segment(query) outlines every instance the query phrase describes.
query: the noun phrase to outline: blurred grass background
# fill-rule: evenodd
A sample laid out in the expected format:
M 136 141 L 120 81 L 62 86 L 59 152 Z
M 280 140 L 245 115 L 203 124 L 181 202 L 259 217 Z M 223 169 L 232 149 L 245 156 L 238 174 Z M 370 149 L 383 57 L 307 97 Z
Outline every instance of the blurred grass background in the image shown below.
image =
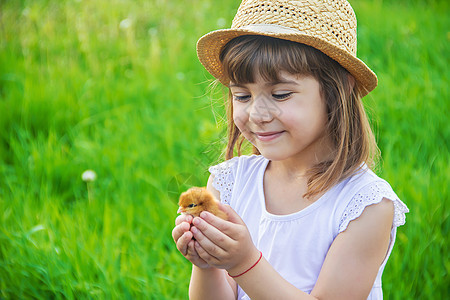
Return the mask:
M 208 93 L 209 76 L 196 59 L 195 44 L 200 36 L 212 30 L 228 27 L 239 4 L 237 0 L 150 1 L 102 0 L 92 1 L 0 0 L 0 298 L 9 299 L 186 299 L 191 266 L 176 250 L 171 237 L 178 192 L 187 185 L 204 185 L 208 176 L 207 166 L 218 161 L 223 145 L 224 122 L 221 92 Z M 358 54 L 379 76 L 379 87 L 364 99 L 383 155 L 383 163 L 378 173 L 388 180 L 410 209 L 405 226 L 399 229 L 396 244 L 383 276 L 385 299 L 444 299 L 449 297 L 449 146 L 450 136 L 449 67 L 450 22 L 448 1 L 374 1 L 351 1 L 359 20 Z M 93 169 L 99 176 L 95 182 L 84 183 L 80 175 L 87 169 Z

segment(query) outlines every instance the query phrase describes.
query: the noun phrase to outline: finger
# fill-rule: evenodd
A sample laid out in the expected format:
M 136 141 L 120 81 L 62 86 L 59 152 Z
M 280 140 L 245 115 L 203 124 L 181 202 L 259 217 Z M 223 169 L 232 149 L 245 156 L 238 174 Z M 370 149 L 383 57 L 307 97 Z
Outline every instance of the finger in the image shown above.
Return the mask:
M 177 240 L 176 245 L 178 250 L 185 256 L 188 254 L 188 245 L 192 240 L 193 235 L 192 234 L 190 231 L 187 231 Z
M 241 218 L 231 206 L 221 203 L 217 203 L 219 204 L 219 208 L 226 213 L 228 217 L 228 221 L 232 223 L 239 224 L 245 224 L 243 220 Z
M 217 224 L 227 223 L 227 222 L 223 220 L 208 212 L 202 212 L 201 215 L 206 219 L 200 218 L 194 218 L 193 223 L 192 221 L 193 226 L 199 229 L 203 235 L 207 236 L 206 237 L 222 247 L 226 246 L 227 239 L 230 240 L 226 233 L 222 232 L 219 228 L 225 228 L 227 225 L 217 226 Z M 229 224 L 234 225 L 230 223 L 229 223 Z M 216 225 L 217 227 L 213 226 Z
M 183 222 L 191 223 L 193 218 L 192 215 L 188 215 L 182 214 L 178 216 L 175 220 L 175 225 L 178 225 L 182 223 Z
M 196 241 L 192 240 L 188 243 L 187 253 L 186 258 L 194 264 L 201 267 L 206 267 L 208 264 L 205 260 L 200 257 L 195 247 L 195 242 Z
M 223 206 L 227 209 L 227 214 L 230 218 L 230 220 L 226 221 L 206 211 L 202 212 L 200 215 L 201 219 L 202 219 L 215 228 L 219 231 L 231 237 L 236 231 L 238 226 L 245 226 L 245 224 L 235 212 L 229 206 L 225 205 Z M 194 218 L 193 222 L 194 225 L 197 226 L 194 222 L 197 218 Z M 199 228 L 202 230 L 203 232 L 203 228 Z
M 194 257 L 194 256 L 198 256 L 197 251 L 195 249 L 194 244 L 195 240 L 191 239 L 188 244 L 187 247 L 188 252 L 189 256 Z
M 200 259 L 201 259 L 210 265 L 214 265 L 218 263 L 219 262 L 218 259 L 206 251 L 198 241 L 194 241 L 194 247 Z
M 173 231 L 172 232 L 172 236 L 175 242 L 186 232 L 190 230 L 191 225 L 190 224 L 186 222 L 182 222 L 182 223 L 174 227 Z
M 205 251 L 212 255 L 216 257 L 221 257 L 226 253 L 222 247 L 226 247 L 227 243 L 226 241 L 227 239 L 231 241 L 228 237 L 210 225 L 203 221 L 201 222 L 207 226 L 212 228 L 208 231 L 206 228 L 205 230 L 212 238 L 207 237 L 204 232 L 195 226 L 192 227 L 191 230 L 195 239 L 202 247 Z M 216 231 L 212 234 L 211 231 Z

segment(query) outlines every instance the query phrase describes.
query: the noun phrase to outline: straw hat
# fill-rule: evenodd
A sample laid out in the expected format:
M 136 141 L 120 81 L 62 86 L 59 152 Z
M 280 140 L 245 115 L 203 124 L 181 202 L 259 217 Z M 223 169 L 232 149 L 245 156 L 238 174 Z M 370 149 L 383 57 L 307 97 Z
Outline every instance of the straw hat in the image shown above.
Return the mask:
M 324 0 L 320 1 L 308 0 L 297 1 L 281 0 L 243 0 L 232 23 L 231 29 L 225 29 L 213 31 L 200 38 L 197 44 L 197 53 L 200 61 L 208 71 L 224 85 L 229 85 L 228 79 L 224 77 L 222 65 L 219 58 L 220 53 L 225 45 L 234 38 L 245 35 L 262 35 L 302 43 L 313 47 L 321 51 L 339 63 L 353 75 L 360 85 L 362 94 L 365 95 L 374 89 L 377 85 L 377 78 L 374 72 L 362 61 L 356 57 L 357 36 L 356 31 L 357 23 L 355 14 L 350 4 L 344 0 Z

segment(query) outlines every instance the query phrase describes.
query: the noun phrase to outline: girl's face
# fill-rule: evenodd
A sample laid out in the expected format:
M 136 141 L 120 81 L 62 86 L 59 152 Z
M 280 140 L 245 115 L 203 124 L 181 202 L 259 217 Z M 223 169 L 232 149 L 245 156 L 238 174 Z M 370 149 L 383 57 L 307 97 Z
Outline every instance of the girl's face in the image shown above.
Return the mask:
M 326 131 L 327 115 L 325 102 L 321 95 L 319 83 L 313 76 L 298 76 L 282 71 L 279 75 L 280 80 L 276 82 L 268 82 L 258 75 L 254 83 L 245 84 L 231 83 L 230 88 L 233 98 L 233 118 L 236 125 L 244 136 L 248 140 L 267 158 L 274 161 L 290 159 L 300 159 L 314 164 L 329 158 L 331 151 L 331 143 Z

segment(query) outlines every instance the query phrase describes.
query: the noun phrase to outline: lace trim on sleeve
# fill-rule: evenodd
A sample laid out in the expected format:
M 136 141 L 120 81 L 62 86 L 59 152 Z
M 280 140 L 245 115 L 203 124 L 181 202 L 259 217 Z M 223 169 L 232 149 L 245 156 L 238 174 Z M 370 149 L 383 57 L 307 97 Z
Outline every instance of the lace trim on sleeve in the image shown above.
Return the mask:
M 347 206 L 340 220 L 339 233 L 345 230 L 351 221 L 359 217 L 367 206 L 378 203 L 384 198 L 386 198 L 394 202 L 394 214 L 393 227 L 397 227 L 405 224 L 405 213 L 409 212 L 409 211 L 405 204 L 400 200 L 387 183 L 383 182 L 374 182 L 359 191 L 353 198 Z
M 238 157 L 236 157 L 231 159 L 217 165 L 209 167 L 209 172 L 214 175 L 213 183 L 213 187 L 220 193 L 221 202 L 230 205 L 231 198 L 234 181 L 233 167 L 236 162 Z

